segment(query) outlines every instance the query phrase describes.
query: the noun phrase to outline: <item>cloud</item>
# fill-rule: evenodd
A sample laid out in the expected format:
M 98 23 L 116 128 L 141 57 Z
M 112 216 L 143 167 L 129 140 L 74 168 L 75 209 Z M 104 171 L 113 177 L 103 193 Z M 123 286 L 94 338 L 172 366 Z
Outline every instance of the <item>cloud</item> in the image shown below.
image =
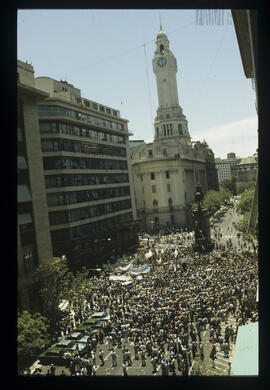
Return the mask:
M 204 129 L 197 132 L 193 132 L 192 140 L 196 141 L 205 139 L 209 146 L 213 151 L 216 157 L 226 158 L 226 154 L 230 152 L 235 152 L 238 157 L 246 157 L 255 153 L 256 149 L 258 146 L 258 121 L 257 117 L 252 117 L 218 126 L 214 126 L 207 129 Z

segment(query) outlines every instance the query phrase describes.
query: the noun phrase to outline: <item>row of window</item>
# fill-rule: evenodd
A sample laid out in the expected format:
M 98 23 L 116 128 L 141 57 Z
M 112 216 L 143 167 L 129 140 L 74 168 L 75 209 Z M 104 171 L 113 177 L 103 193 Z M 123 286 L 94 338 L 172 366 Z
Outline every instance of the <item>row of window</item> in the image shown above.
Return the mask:
M 23 141 L 23 133 L 21 128 L 19 127 L 17 127 L 17 141 L 18 143 L 22 143 Z
M 147 151 L 148 155 L 148 157 L 152 158 L 153 156 L 153 152 L 151 149 Z M 165 148 L 162 149 L 163 156 L 168 156 L 167 151 L 167 149 Z M 180 155 L 179 154 L 175 154 L 175 158 L 180 158 Z M 139 151 L 139 159 L 141 159 L 142 155 L 141 151 L 140 153 Z M 160 151 L 160 148 L 157 149 Z M 132 159 L 132 156 L 131 157 Z
M 155 216 L 157 217 L 154 217 L 154 225 L 159 225 L 160 221 L 159 222 L 159 217 Z M 170 216 L 171 224 L 173 224 L 175 223 L 174 215 L 172 215 Z
M 42 152 L 52 152 L 65 151 L 79 153 L 96 154 L 117 156 L 126 157 L 126 149 L 121 147 L 117 147 L 109 145 L 105 145 L 87 142 L 87 143 L 71 140 L 49 139 L 42 139 L 41 144 Z
M 117 188 L 109 188 L 103 189 L 87 190 L 67 192 L 53 193 L 47 194 L 47 203 L 49 207 L 56 206 L 78 203 L 94 201 L 111 198 L 129 196 L 130 194 L 130 187 L 119 187 Z
M 151 187 L 152 191 L 152 193 L 156 193 L 157 192 L 156 185 L 152 185 Z M 169 183 L 167 185 L 167 192 L 171 192 L 171 187 Z
M 129 183 L 129 178 L 127 173 L 119 173 L 115 174 L 79 174 L 75 175 L 71 174 L 53 175 L 45 175 L 45 184 L 46 188 L 65 187 L 72 186 L 95 185 L 106 184 L 125 183 Z
M 124 125 L 116 122 L 103 119 L 87 114 L 73 110 L 58 106 L 52 105 L 41 105 L 39 106 L 38 107 L 38 115 L 42 117 L 43 116 L 60 116 L 69 117 L 89 123 L 102 126 L 113 129 L 114 130 L 118 130 L 123 131 L 124 129 Z
M 169 171 L 165 171 L 165 176 L 168 180 L 170 177 L 170 173 Z M 151 180 L 155 180 L 155 173 L 153 172 L 150 173 Z M 141 181 L 143 181 L 143 175 L 141 175 Z
M 111 231 L 115 231 L 120 226 L 124 224 L 130 224 L 133 219 L 132 213 L 127 213 L 108 218 L 98 221 L 80 225 L 71 228 L 65 229 L 56 230 L 51 232 L 51 235 L 53 242 L 58 242 L 67 240 L 71 240 L 77 238 L 84 237 L 90 234 L 98 234 L 111 233 Z
M 52 157 L 43 157 L 43 163 L 45 171 L 46 170 L 59 169 L 92 169 L 113 170 L 127 170 L 127 161 L 112 160 L 106 159 L 84 158 L 74 157 L 54 156 Z
M 107 107 L 105 108 L 104 106 L 100 105 L 98 107 L 98 104 L 93 102 L 91 102 L 91 108 L 98 110 L 99 107 L 99 111 L 104 112 L 106 111 L 107 114 L 117 116 L 117 111 L 111 109 Z M 79 104 L 82 104 L 82 102 L 85 106 L 86 107 L 90 108 L 90 101 L 89 101 L 85 99 L 80 98 L 76 98 L 76 102 Z
M 124 200 L 110 203 L 93 206 L 84 207 L 71 210 L 65 210 L 61 211 L 49 212 L 49 219 L 51 225 L 55 225 L 69 223 L 79 221 L 90 218 L 101 216 L 108 214 L 126 209 L 131 209 L 131 199 Z
M 173 135 L 173 127 L 172 123 L 168 123 L 170 124 L 164 124 L 160 126 L 160 130 L 161 130 L 163 135 L 168 136 Z M 178 124 L 178 135 L 183 135 L 183 129 L 181 124 Z M 156 129 L 157 133 L 158 138 L 159 136 L 159 129 L 158 125 Z
M 30 251 L 23 255 L 23 259 L 24 273 L 27 274 L 31 273 L 32 272 L 36 269 L 36 262 L 35 258 L 36 258 L 35 254 L 35 250 L 33 248 L 32 251 Z
M 113 133 L 106 132 L 89 127 L 90 128 L 83 128 L 83 127 L 56 121 L 57 122 L 40 122 L 39 127 L 41 134 L 65 134 L 75 136 L 86 137 L 94 139 L 116 143 L 125 144 L 125 136 L 112 134 Z
M 158 200 L 154 199 L 153 202 L 153 208 L 154 210 L 158 210 Z M 171 210 L 172 207 L 172 200 L 170 197 L 168 200 L 168 205 Z

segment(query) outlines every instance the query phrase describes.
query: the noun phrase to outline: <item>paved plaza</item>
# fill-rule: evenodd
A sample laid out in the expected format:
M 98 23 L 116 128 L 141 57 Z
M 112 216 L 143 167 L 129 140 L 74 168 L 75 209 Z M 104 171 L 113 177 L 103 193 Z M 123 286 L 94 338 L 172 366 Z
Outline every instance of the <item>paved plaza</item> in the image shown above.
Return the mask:
M 96 376 L 121 376 L 125 375 L 130 376 L 193 375 L 224 376 L 229 374 L 228 369 L 234 350 L 238 325 L 257 320 L 256 306 L 254 302 L 251 308 L 246 304 L 247 288 L 253 285 L 254 296 L 257 279 L 257 264 L 256 245 L 248 242 L 243 245 L 243 240 L 238 238 L 234 225 L 240 218 L 235 209 L 230 207 L 225 216 L 212 227 L 211 236 L 216 235 L 215 243 L 226 248 L 222 250 L 217 249 L 210 255 L 192 254 L 191 247 L 194 241 L 192 233 L 156 237 L 147 241 L 148 247 L 134 255 L 137 260 L 136 267 L 149 262 L 151 271 L 140 278 L 135 278 L 130 288 L 118 282 L 107 282 L 111 272 L 106 271 L 104 277 L 95 278 L 96 290 L 91 297 L 92 311 L 106 311 L 110 316 L 110 331 L 115 333 L 115 342 L 111 343 L 110 335 L 105 328 L 102 342 L 99 340 L 94 350 L 88 357 Z M 80 369 L 73 371 L 68 367 L 56 367 L 54 375 L 81 375 Z M 41 366 L 38 361 L 31 367 L 32 373 L 38 366 L 45 375 L 51 367 Z M 130 362 L 123 367 L 124 346 L 130 353 Z M 141 333 L 135 337 L 132 331 L 132 327 L 140 328 Z M 102 348 L 104 364 L 100 363 L 99 352 Z M 210 358 L 212 347 L 215 346 L 215 359 Z M 156 255 L 148 260 L 147 255 L 150 251 Z M 224 352 L 223 343 L 228 344 L 228 352 Z M 113 350 L 116 354 L 116 364 L 113 365 Z M 181 242 L 183 248 L 179 249 L 177 243 Z M 230 326 L 233 330 L 227 338 Z M 187 268 L 183 268 L 183 257 Z M 155 363 L 151 357 L 156 356 Z M 139 351 L 136 357 L 135 348 Z M 198 352 L 203 350 L 203 356 Z M 231 243 L 227 249 L 229 239 Z M 216 261 L 217 254 L 220 259 Z M 243 269 L 243 274 L 238 273 Z

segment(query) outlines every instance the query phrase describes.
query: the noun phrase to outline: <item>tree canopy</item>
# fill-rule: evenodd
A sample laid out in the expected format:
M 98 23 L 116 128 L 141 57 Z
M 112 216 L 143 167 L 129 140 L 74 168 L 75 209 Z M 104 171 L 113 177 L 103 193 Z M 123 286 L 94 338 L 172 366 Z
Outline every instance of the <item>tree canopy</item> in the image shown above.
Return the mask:
M 17 320 L 17 348 L 19 364 L 21 367 L 25 361 L 25 357 L 36 357 L 47 346 L 50 341 L 49 330 L 49 323 L 47 319 L 39 313 L 32 314 L 27 311 L 23 311 L 22 313 L 18 313 Z
M 242 232 L 245 233 L 247 233 L 248 226 L 250 214 L 250 212 L 246 212 L 240 220 L 237 225 L 237 229 Z
M 67 264 L 67 260 L 55 260 L 49 259 L 39 264 L 37 271 L 40 281 L 40 294 L 42 299 L 43 313 L 50 321 L 50 331 L 52 335 L 56 329 L 56 325 L 59 315 L 59 305 L 61 301 L 69 296 L 70 288 L 73 276 L 69 269 Z
M 233 175 L 232 179 L 227 179 L 221 182 L 220 183 L 220 187 L 229 192 L 233 195 L 235 195 L 237 194 L 236 183 L 236 179 Z
M 240 200 L 237 205 L 237 211 L 241 214 L 243 215 L 237 226 L 238 230 L 243 232 L 245 233 L 247 232 L 250 215 L 255 189 L 255 183 L 256 182 L 253 181 L 245 183 L 239 187 L 242 189 L 243 188 L 245 189 L 241 192 L 241 196 Z
M 212 215 L 221 207 L 221 205 L 232 196 L 230 192 L 223 189 L 224 190 L 218 191 L 216 191 L 212 190 L 208 191 L 202 203 L 202 208 L 207 208 L 211 216 Z M 197 207 L 196 203 L 193 203 L 193 210 Z
M 242 193 L 246 190 L 248 190 L 252 188 L 255 188 L 255 180 L 251 181 L 245 182 L 240 182 L 236 183 L 236 186 L 237 194 L 241 194 Z
M 255 188 L 254 187 L 242 192 L 240 201 L 239 202 L 237 206 L 237 210 L 242 214 L 245 214 L 246 212 L 250 212 L 254 195 Z

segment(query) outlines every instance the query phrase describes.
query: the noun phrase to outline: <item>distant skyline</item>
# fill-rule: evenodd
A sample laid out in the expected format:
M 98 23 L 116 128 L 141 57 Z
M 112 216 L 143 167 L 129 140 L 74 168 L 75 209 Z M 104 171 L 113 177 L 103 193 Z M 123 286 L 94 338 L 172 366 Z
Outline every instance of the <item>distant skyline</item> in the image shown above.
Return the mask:
M 178 70 L 177 76 L 179 103 L 189 123 L 189 131 L 193 141 L 206 141 L 217 157 L 226 158 L 227 153 L 234 152 L 240 157 L 246 157 L 255 153 L 258 146 L 258 122 L 255 104 L 255 94 L 251 81 L 245 77 L 232 18 L 229 10 L 221 10 L 223 18 L 221 25 L 197 24 L 196 10 L 39 10 L 18 10 L 18 60 L 32 62 L 35 72 L 35 77 L 44 76 L 66 80 L 81 90 L 82 96 L 119 110 L 122 117 L 129 120 L 129 129 L 133 134 L 130 140 L 141 139 L 151 143 L 154 136 L 154 123 L 158 102 L 155 76 L 152 69 L 152 60 L 156 46 L 155 41 L 161 22 L 170 42 L 170 49 L 177 58 Z

